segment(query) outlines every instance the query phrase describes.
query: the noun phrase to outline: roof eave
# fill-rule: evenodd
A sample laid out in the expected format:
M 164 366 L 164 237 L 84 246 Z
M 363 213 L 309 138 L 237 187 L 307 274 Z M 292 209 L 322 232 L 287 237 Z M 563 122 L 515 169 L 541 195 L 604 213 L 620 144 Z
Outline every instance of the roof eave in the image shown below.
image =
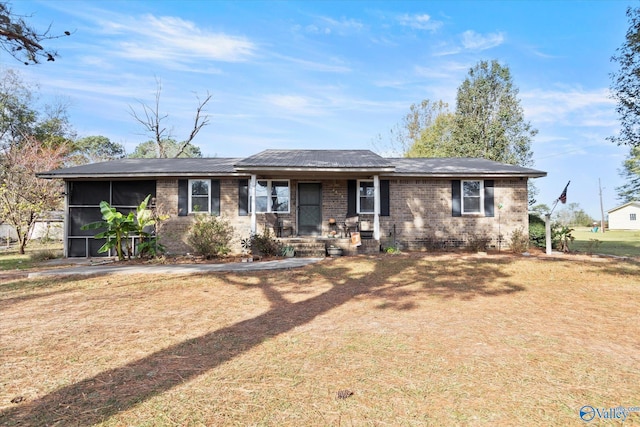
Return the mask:
M 85 174 L 60 174 L 40 173 L 36 173 L 36 178 L 49 179 L 92 179 L 92 180 L 108 178 L 115 179 L 138 178 L 180 178 L 185 177 L 189 178 L 198 177 L 247 177 L 248 173 L 228 172 L 206 172 L 178 172 L 144 173 L 101 173 Z
M 407 173 L 394 173 L 384 176 L 400 178 L 454 178 L 477 177 L 501 179 L 508 178 L 538 178 L 547 176 L 547 172 L 533 173 L 518 173 L 472 172 L 436 173 L 420 173 L 411 172 Z
M 382 167 L 384 168 L 376 167 L 366 168 L 332 167 L 328 168 L 320 167 L 242 167 L 236 166 L 236 170 L 240 172 L 251 173 L 255 174 L 273 172 L 307 173 L 330 173 L 334 174 L 338 173 L 393 173 L 396 167 Z

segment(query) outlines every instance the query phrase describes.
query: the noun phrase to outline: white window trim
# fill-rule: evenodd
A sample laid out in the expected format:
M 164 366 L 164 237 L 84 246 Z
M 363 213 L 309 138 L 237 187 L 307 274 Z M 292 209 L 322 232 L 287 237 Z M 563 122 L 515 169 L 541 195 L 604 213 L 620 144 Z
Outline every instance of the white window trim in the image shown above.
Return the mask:
M 256 213 L 272 213 L 289 214 L 291 209 L 291 185 L 289 179 L 256 179 L 255 184 L 255 188 L 257 188 L 259 182 L 267 182 L 267 211 L 256 211 Z M 288 203 L 288 209 L 285 211 L 272 211 L 272 206 L 270 198 L 271 198 L 272 184 L 274 182 L 286 182 L 289 190 Z M 257 190 L 254 192 L 249 194 L 249 208 L 251 213 L 254 207 L 254 200 L 252 200 L 253 196 L 257 197 Z
M 360 201 L 361 198 L 360 193 L 361 183 L 371 183 L 374 187 L 374 191 L 375 189 L 375 183 L 373 179 L 369 180 L 369 179 L 365 180 L 358 180 L 357 182 L 356 199 L 356 212 L 359 214 L 374 214 L 375 212 L 375 205 L 376 201 L 375 192 L 373 197 L 374 201 L 374 209 L 371 211 L 363 211 L 361 210 Z
M 484 208 L 483 210 L 484 204 L 484 180 L 479 180 L 461 180 L 460 196 L 461 200 L 461 211 L 462 215 L 479 215 L 483 214 Z M 464 191 L 464 186 L 465 182 L 480 182 L 479 197 L 479 206 L 478 211 L 470 212 L 465 211 L 464 200 L 465 200 Z
M 211 209 L 211 193 L 212 185 L 210 179 L 188 179 L 188 213 L 210 213 Z M 192 188 L 192 183 L 199 181 L 204 181 L 208 183 L 207 207 L 206 211 L 202 210 L 196 211 L 193 210 L 192 195 L 193 197 Z

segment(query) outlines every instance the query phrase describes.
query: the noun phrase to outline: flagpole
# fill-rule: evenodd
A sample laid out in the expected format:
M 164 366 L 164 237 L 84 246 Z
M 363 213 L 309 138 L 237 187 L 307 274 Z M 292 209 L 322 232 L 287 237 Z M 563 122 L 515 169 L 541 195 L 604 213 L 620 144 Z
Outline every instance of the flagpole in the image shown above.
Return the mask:
M 562 201 L 563 204 L 566 203 L 566 194 L 570 181 L 569 181 L 560 196 L 556 199 L 554 204 L 550 212 L 545 215 L 545 225 L 546 243 L 546 254 L 550 256 L 552 252 L 551 229 L 551 215 L 555 209 L 559 201 Z

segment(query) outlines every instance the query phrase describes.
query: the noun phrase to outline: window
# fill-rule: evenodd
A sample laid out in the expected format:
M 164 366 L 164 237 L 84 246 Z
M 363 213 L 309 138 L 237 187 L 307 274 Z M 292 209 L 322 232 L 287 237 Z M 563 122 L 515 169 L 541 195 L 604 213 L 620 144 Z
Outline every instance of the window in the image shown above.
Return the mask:
M 189 213 L 200 212 L 209 212 L 210 202 L 210 180 L 189 180 Z
M 256 205 L 256 212 L 261 213 L 269 212 L 282 213 L 289 213 L 289 206 L 290 194 L 289 181 L 267 180 L 258 180 L 256 183 L 255 199 Z
M 357 212 L 363 214 L 370 214 L 374 213 L 375 205 L 375 194 L 374 185 L 373 181 L 359 181 L 358 184 L 359 188 L 358 193 L 357 204 Z
M 636 213 L 630 213 L 630 221 L 636 221 Z
M 478 214 L 482 213 L 483 199 L 483 181 L 461 181 L 462 189 L 462 214 Z

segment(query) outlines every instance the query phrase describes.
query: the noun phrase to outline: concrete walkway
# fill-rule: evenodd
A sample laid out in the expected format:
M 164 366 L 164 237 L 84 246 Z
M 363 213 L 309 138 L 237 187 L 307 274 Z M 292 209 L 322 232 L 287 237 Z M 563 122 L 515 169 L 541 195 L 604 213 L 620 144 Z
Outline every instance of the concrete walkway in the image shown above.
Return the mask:
M 144 264 L 128 265 L 102 264 L 92 265 L 84 263 L 71 267 L 66 267 L 29 273 L 27 277 L 32 278 L 47 276 L 97 275 L 122 274 L 185 274 L 215 272 L 243 272 L 286 269 L 302 267 L 321 261 L 325 258 L 286 258 L 277 260 L 246 263 L 242 262 L 211 264 Z

